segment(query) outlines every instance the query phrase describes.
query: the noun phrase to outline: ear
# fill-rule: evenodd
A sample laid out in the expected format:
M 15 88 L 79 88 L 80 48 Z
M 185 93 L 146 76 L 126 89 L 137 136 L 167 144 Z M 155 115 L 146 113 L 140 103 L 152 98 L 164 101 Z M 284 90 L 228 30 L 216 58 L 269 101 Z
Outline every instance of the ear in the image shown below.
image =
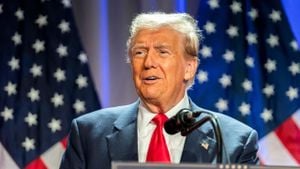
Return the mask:
M 186 64 L 185 71 L 184 79 L 185 81 L 189 81 L 189 80 L 193 79 L 196 73 L 198 65 L 198 61 L 196 57 L 192 57 L 194 58 L 190 58 L 186 60 Z

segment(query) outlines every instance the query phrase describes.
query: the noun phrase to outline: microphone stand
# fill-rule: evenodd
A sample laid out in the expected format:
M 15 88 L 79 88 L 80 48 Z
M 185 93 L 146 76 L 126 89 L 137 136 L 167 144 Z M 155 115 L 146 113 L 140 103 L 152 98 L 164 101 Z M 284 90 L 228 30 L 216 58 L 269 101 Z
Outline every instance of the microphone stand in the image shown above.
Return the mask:
M 188 135 L 190 133 L 194 130 L 200 127 L 200 126 L 208 121 L 210 121 L 211 124 L 214 130 L 215 135 L 217 142 L 217 163 L 222 163 L 222 153 L 223 141 L 219 124 L 217 118 L 212 114 L 207 112 L 201 111 L 197 111 L 199 112 L 194 112 L 195 114 L 194 118 L 195 117 L 199 116 L 202 113 L 204 113 L 208 115 L 204 117 L 200 120 L 192 125 L 193 126 L 187 127 L 181 130 L 181 135 L 184 136 Z

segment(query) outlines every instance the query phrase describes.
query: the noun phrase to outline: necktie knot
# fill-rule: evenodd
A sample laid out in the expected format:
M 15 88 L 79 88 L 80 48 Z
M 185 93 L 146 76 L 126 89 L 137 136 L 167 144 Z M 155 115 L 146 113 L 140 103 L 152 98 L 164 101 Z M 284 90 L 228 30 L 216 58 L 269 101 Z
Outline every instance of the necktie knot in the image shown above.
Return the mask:
M 159 113 L 151 120 L 159 127 L 163 127 L 164 123 L 168 120 L 168 117 L 163 113 Z

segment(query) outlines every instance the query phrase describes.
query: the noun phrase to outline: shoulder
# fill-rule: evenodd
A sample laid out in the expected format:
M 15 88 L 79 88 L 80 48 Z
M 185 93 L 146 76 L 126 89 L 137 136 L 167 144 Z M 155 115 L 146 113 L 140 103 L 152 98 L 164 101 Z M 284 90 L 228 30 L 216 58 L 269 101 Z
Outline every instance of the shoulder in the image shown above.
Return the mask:
M 114 107 L 106 108 L 95 111 L 81 116 L 74 119 L 73 122 L 79 125 L 90 126 L 94 126 L 98 124 L 110 124 L 116 121 L 117 119 L 122 118 L 123 115 L 125 117 L 129 114 L 127 113 L 131 113 L 132 114 L 134 110 L 137 110 L 138 106 L 138 102 L 134 102 L 134 103 L 127 105 L 118 106 Z
M 215 112 L 199 107 L 194 103 L 192 101 L 192 107 L 193 111 L 201 111 L 206 112 L 215 116 L 220 124 L 221 129 L 227 131 L 234 131 L 236 130 L 243 133 L 246 132 L 256 131 L 249 126 L 227 115 L 221 113 Z
M 227 115 L 216 112 L 211 111 L 197 106 L 197 105 L 192 102 L 191 103 L 193 111 L 202 111 L 207 112 L 212 115 L 216 117 L 220 127 L 224 140 L 228 141 L 229 145 L 231 141 L 231 143 L 241 142 L 240 143 L 244 144 L 250 141 L 254 141 L 258 139 L 258 137 L 257 133 L 254 129 L 247 125 Z M 205 124 L 202 130 L 207 133 L 210 133 L 213 127 L 209 124 Z M 202 117 L 204 116 L 203 114 Z

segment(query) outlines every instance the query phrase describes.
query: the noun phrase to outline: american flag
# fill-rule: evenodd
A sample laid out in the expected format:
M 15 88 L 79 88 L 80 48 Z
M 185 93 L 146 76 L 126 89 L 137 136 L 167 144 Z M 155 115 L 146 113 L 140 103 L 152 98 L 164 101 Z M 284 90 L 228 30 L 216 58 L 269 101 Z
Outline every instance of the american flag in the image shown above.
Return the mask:
M 100 107 L 87 64 L 87 57 L 81 45 L 72 15 L 71 4 L 69 0 L 1 0 L 0 5 L 0 111 L 0 169 L 15 169 L 19 168 L 34 169 L 54 169 L 58 168 L 62 154 L 66 146 L 66 139 L 69 131 L 71 120 L 80 115 L 94 110 Z
M 198 105 L 229 115 L 249 125 L 258 131 L 259 137 L 259 155 L 261 163 L 272 165 L 300 165 L 300 99 L 299 95 L 300 85 L 300 53 L 298 45 L 291 31 L 280 0 L 265 1 L 255 0 L 201 0 L 197 16 L 199 22 L 199 26 L 203 31 L 204 39 L 200 48 L 200 63 L 196 79 L 195 84 L 189 94 Z

